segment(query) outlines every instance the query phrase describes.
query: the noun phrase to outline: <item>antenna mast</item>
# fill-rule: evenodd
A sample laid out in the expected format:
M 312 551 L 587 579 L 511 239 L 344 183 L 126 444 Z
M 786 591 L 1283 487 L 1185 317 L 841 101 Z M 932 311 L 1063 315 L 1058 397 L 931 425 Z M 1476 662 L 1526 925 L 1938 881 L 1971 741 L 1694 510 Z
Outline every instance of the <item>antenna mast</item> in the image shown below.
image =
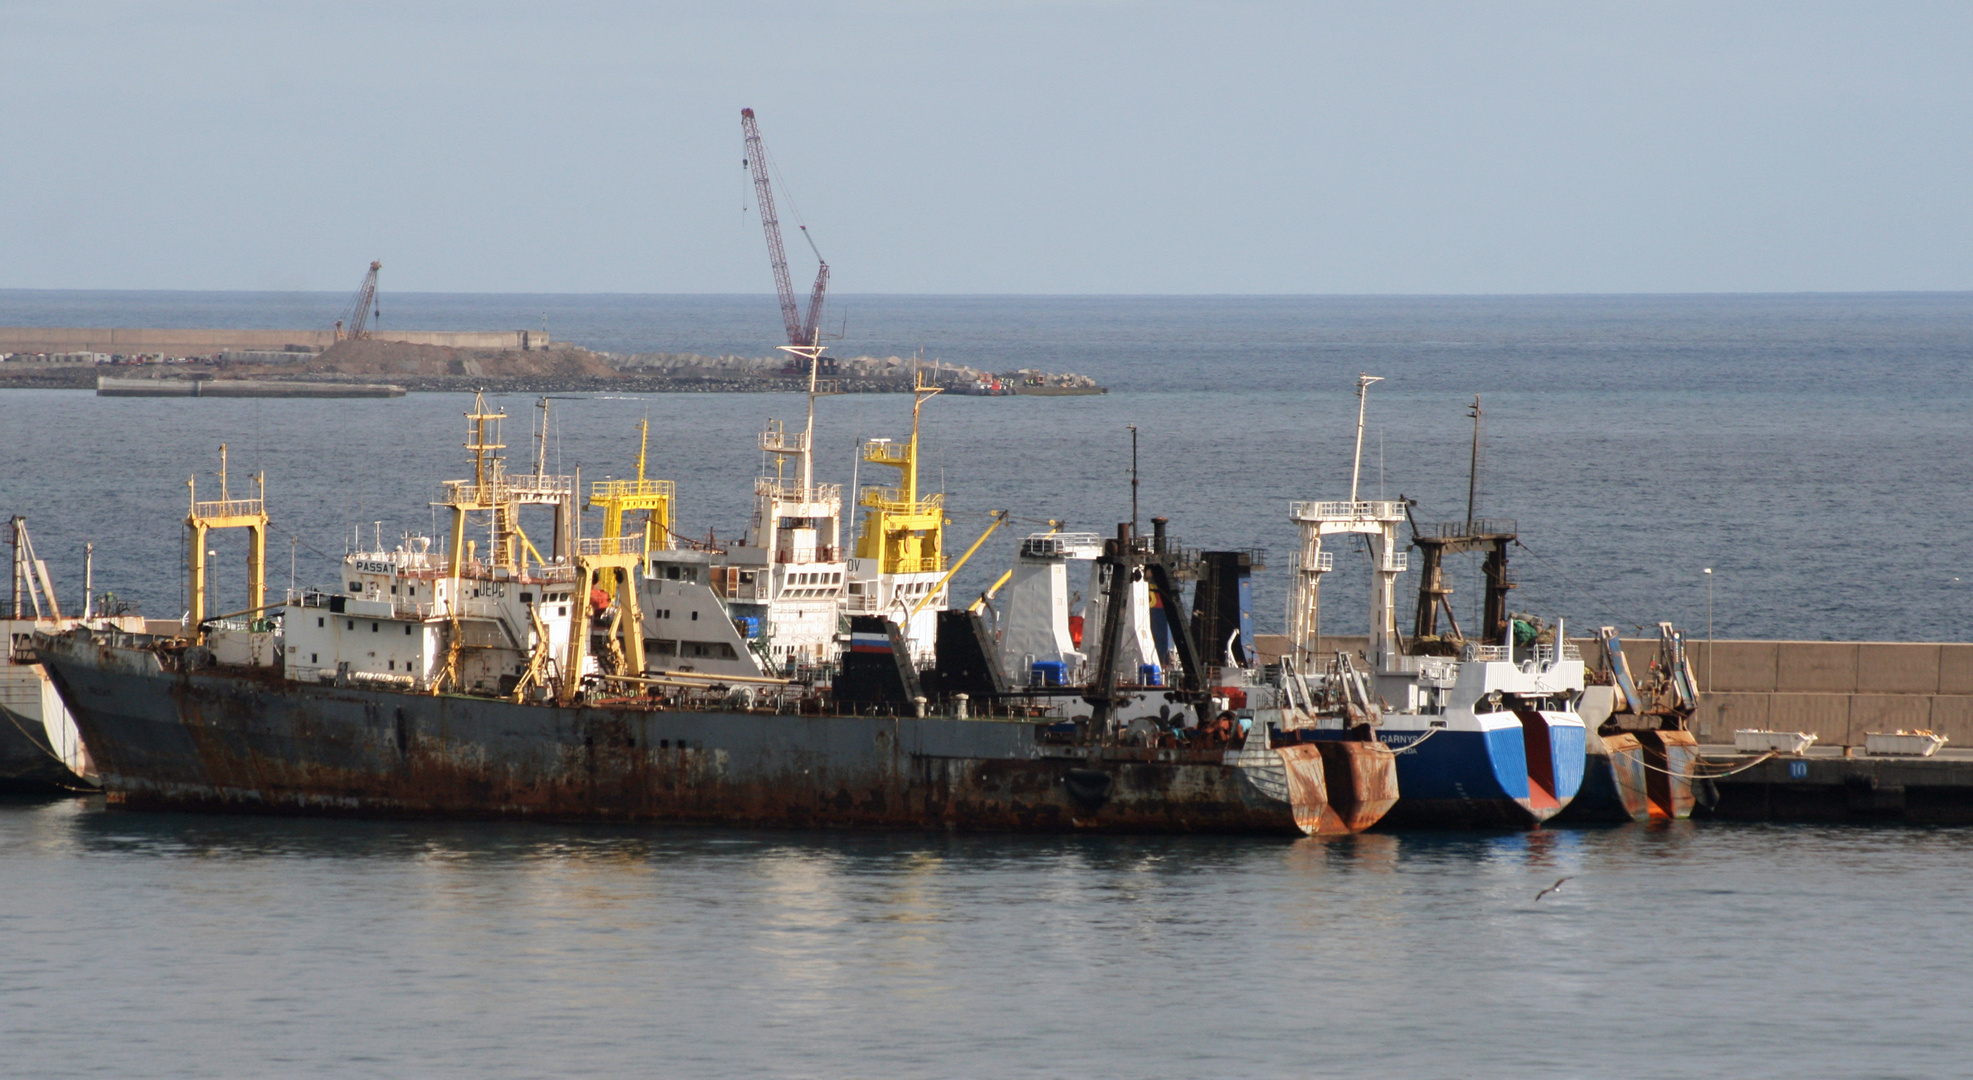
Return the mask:
M 1350 502 L 1354 505 L 1358 500 L 1360 471 L 1368 387 L 1375 382 L 1383 381 L 1383 377 L 1375 377 L 1360 373 L 1357 383 L 1357 395 L 1359 399 L 1359 415 L 1356 428 L 1356 437 Z
M 1132 444 L 1131 473 L 1131 532 L 1133 539 L 1139 532 L 1139 499 L 1138 432 L 1137 424 L 1126 425 L 1130 429 Z
M 1477 478 L 1480 458 L 1482 413 L 1479 395 L 1476 394 L 1468 414 L 1474 420 L 1472 448 L 1469 466 L 1469 489 L 1466 520 L 1468 534 L 1472 532 L 1478 507 L 1477 500 Z

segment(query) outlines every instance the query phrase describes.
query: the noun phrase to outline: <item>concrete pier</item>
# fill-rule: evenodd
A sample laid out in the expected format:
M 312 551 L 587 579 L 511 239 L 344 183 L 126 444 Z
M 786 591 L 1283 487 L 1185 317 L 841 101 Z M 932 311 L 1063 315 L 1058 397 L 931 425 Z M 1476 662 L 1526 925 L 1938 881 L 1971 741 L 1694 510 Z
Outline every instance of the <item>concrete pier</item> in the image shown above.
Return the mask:
M 1709 781 L 1717 795 L 1695 815 L 1722 819 L 1841 822 L 1899 821 L 1920 824 L 1973 824 L 1973 748 L 1943 748 L 1931 757 L 1851 755 L 1848 748 L 1812 746 L 1805 755 L 1771 758 L 1730 776 Z M 1721 771 L 1752 760 L 1756 755 L 1739 754 L 1730 746 L 1701 746 L 1701 773 Z

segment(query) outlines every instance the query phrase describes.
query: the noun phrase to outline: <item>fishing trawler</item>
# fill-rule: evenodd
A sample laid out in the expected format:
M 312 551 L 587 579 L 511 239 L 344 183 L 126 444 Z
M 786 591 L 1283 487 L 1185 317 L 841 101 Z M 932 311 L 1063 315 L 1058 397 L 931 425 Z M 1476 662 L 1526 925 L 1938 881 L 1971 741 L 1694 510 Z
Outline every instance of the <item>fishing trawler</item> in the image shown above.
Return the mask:
M 1657 647 L 1643 678 L 1635 677 L 1616 627 L 1600 627 L 1596 641 L 1603 661 L 1600 681 L 1585 688 L 1579 708 L 1589 728 L 1584 783 L 1578 798 L 1556 819 L 1564 824 L 1688 819 L 1701 798 L 1714 796 L 1709 780 L 1698 773 L 1700 762 L 1697 741 L 1690 731 L 1690 721 L 1698 706 L 1699 693 L 1681 634 L 1671 623 L 1659 623 Z
M 1264 760 L 1279 754 L 1295 764 L 1294 782 L 1320 793 L 1320 810 L 1303 824 L 1312 835 L 1345 835 L 1375 826 L 1399 799 L 1394 757 L 1386 746 L 1357 732 L 1322 740 L 1304 740 L 1300 731 L 1316 724 L 1306 691 L 1298 698 L 1279 665 L 1262 669 L 1253 650 L 1250 574 L 1257 566 L 1254 551 L 1187 551 L 1167 536 L 1165 518 L 1155 518 L 1148 542 L 1122 526 L 1114 541 L 1055 529 L 1023 539 L 1013 567 L 982 599 L 1001 597 L 993 635 L 1003 676 L 1017 689 L 998 692 L 1006 696 L 1075 693 L 1091 706 L 1090 724 L 1109 725 L 1140 745 L 1171 748 L 1226 747 L 1230 760 Z M 1070 564 L 1090 563 L 1087 596 L 1069 593 Z M 1180 581 L 1194 579 L 1189 618 Z
M 1397 751 L 1398 782 L 1403 797 L 1385 821 L 1394 827 L 1499 826 L 1532 828 L 1552 818 L 1575 798 L 1583 777 L 1586 727 L 1574 708 L 1585 684 L 1585 664 L 1558 624 L 1551 644 L 1516 639 L 1516 621 L 1508 618 L 1492 640 L 1465 643 L 1456 656 L 1408 654 L 1401 646 L 1395 618 L 1396 579 L 1409 569 L 1409 553 L 1397 538 L 1408 509 L 1395 500 L 1362 500 L 1358 494 L 1366 390 L 1377 378 L 1364 375 L 1358 381 L 1359 412 L 1351 497 L 1345 502 L 1291 502 L 1289 515 L 1301 536 L 1288 612 L 1290 649 L 1284 663 L 1301 686 L 1314 674 L 1319 684 L 1308 691 L 1319 706 L 1312 736 L 1325 739 L 1352 728 L 1366 730 Z M 1321 578 L 1334 570 L 1335 554 L 1323 542 L 1332 537 L 1360 537 L 1370 563 L 1370 625 L 1363 669 L 1345 652 L 1326 656 L 1319 651 Z
M 189 506 L 191 609 L 183 635 L 155 636 L 108 628 L 37 634 L 33 645 L 92 752 L 111 805 L 257 812 L 628 820 L 760 825 L 1115 832 L 1237 832 L 1297 836 L 1319 831 L 1326 806 L 1318 753 L 1268 744 L 1265 726 L 1243 738 L 1186 746 L 1150 744 L 1112 722 L 1116 680 L 1101 673 L 1088 691 L 1052 698 L 968 692 L 998 667 L 982 660 L 973 614 L 945 610 L 935 621 L 931 686 L 922 685 L 901 625 L 879 614 L 856 614 L 832 684 L 649 666 L 644 602 L 671 603 L 669 567 L 686 565 L 634 532 L 582 537 L 574 477 L 507 472 L 498 430 L 504 417 L 477 398 L 467 418 L 471 476 L 442 483 L 449 534 L 347 555 L 335 586 L 265 602 L 265 478 L 247 496 L 201 500 L 195 481 Z M 250 531 L 249 610 L 207 619 L 203 604 L 207 532 L 235 527 Z M 1131 572 L 1141 567 L 1134 545 L 1105 553 Z M 1197 698 L 1197 667 L 1181 689 Z M 665 589 L 639 587 L 655 573 Z

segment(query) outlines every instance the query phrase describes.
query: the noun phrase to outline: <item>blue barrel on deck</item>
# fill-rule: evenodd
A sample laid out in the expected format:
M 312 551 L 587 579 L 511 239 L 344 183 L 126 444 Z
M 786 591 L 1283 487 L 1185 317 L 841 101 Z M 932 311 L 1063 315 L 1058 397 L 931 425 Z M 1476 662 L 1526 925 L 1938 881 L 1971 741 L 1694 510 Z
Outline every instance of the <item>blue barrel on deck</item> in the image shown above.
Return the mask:
M 1162 668 L 1156 663 L 1146 663 L 1139 666 L 1139 685 L 1149 687 L 1164 686 Z
M 760 634 L 760 616 L 740 616 L 733 619 L 735 625 L 743 637 L 750 640 L 758 638 Z
M 1066 685 L 1066 663 L 1060 661 L 1039 661 L 1032 663 L 1030 671 L 1030 686 L 1051 687 Z

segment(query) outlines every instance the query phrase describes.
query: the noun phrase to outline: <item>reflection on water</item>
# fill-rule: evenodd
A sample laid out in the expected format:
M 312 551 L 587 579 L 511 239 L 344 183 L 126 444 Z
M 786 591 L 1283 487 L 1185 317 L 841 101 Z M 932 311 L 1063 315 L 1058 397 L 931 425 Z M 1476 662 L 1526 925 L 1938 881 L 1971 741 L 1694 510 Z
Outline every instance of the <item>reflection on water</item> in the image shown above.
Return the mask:
M 789 833 L 485 823 L 363 822 L 108 812 L 95 800 L 0 804 L 0 1012 L 12 1074 L 187 1075 L 351 1072 L 440 1076 L 621 1075 L 632 1070 L 749 1076 L 1028 1073 L 1051 1075 L 1581 1075 L 1586 1060 L 1612 1075 L 1652 1075 L 1703 1060 L 1702 1073 L 1769 1074 L 1798 1047 L 1817 1044 L 1825 1072 L 1860 1072 L 1898 1061 L 1915 1074 L 1950 1072 L 1963 1049 L 1954 1004 L 1973 990 L 1965 964 L 1969 831 L 1679 825 L 1517 833 L 1410 833 L 1312 841 Z M 1883 926 L 1895 894 L 1895 928 L 1854 949 L 1859 927 Z M 1537 902 L 1533 895 L 1562 876 L 1568 886 Z

